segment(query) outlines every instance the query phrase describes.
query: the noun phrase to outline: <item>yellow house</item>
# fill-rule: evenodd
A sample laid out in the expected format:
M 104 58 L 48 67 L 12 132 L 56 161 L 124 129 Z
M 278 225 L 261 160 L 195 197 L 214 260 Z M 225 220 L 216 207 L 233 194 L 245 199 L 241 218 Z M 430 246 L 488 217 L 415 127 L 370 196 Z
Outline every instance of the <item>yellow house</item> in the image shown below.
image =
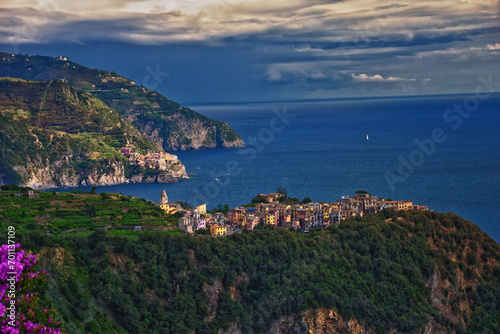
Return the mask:
M 326 220 L 324 221 L 329 220 L 330 214 L 330 207 L 329 207 L 325 205 L 323 208 L 323 215 L 324 213 L 323 219 Z
M 179 212 L 179 208 L 177 203 L 164 203 L 166 204 L 161 204 L 160 207 L 162 209 L 168 214 L 174 214 L 178 212 Z
M 413 201 L 398 201 L 397 204 L 397 209 L 399 210 L 403 210 L 408 211 L 406 210 L 411 210 L 413 205 Z
M 264 224 L 275 225 L 275 215 L 274 213 L 266 212 L 263 215 Z
M 220 226 L 216 224 L 210 227 L 210 235 L 215 236 L 223 236 L 227 234 L 227 230 L 225 226 Z
M 193 210 L 195 210 L 202 215 L 207 213 L 206 204 L 203 204 L 195 207 L 193 207 Z

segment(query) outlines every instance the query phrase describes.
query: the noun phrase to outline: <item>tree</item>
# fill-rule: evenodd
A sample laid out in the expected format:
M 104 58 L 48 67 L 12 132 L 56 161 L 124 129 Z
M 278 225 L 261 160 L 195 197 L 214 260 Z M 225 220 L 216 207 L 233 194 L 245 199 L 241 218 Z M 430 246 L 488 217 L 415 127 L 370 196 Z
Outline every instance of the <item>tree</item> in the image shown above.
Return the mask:
M 277 193 L 287 196 L 287 190 L 283 187 L 279 187 L 276 189 L 276 193 Z
M 254 203 L 267 203 L 267 201 L 265 197 L 261 195 L 258 195 L 254 197 L 251 202 Z
M 359 190 L 354 193 L 359 194 L 368 194 L 370 196 L 372 195 L 367 191 L 363 190 Z
M 305 204 L 307 203 L 311 203 L 312 202 L 311 198 L 307 197 L 305 198 L 304 198 L 302 202 Z
M 282 203 L 287 202 L 288 198 L 286 195 L 281 196 L 278 200 L 278 201 Z
M 176 203 L 178 203 L 182 208 L 186 210 L 190 210 L 192 208 L 190 204 L 189 203 L 184 201 L 185 202 L 181 201 L 177 201 Z
M 222 205 L 222 203 L 219 203 L 217 207 L 214 208 L 209 212 L 214 213 L 220 212 L 226 215 L 228 214 L 229 210 L 229 206 L 228 204 Z

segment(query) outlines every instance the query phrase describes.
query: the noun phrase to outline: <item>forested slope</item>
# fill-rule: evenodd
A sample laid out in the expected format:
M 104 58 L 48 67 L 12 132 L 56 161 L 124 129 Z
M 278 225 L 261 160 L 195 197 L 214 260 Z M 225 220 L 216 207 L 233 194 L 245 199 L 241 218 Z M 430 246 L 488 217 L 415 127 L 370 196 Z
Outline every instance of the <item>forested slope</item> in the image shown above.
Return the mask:
M 453 214 L 441 214 L 433 212 L 397 212 L 386 210 L 380 214 L 371 215 L 307 234 L 281 229 L 267 229 L 257 232 L 236 234 L 221 238 L 200 236 L 139 233 L 135 236 L 111 236 L 111 232 L 97 231 L 90 236 L 72 235 L 48 237 L 35 230 L 22 232 L 21 242 L 39 254 L 45 269 L 51 273 L 50 289 L 45 298 L 61 298 L 55 306 L 68 332 L 191 333 L 262 333 L 329 333 L 333 332 L 356 333 L 416 333 L 425 331 L 435 333 L 497 333 L 500 329 L 500 246 L 475 225 Z

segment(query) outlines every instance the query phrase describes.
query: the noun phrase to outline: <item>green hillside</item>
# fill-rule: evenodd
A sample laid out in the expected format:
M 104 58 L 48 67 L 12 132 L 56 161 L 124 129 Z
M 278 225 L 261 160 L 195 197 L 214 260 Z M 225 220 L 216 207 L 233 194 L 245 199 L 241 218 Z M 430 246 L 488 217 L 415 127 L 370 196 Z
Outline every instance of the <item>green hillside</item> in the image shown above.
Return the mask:
M 159 150 L 128 121 L 100 100 L 86 93 L 76 90 L 64 80 L 36 81 L 8 78 L 0 78 L 0 182 L 27 184 L 38 188 L 63 186 L 96 185 L 100 182 L 120 183 L 134 175 L 127 173 L 129 162 L 118 150 L 124 146 L 131 147 L 134 151 L 145 154 L 148 150 L 157 151 Z M 140 170 L 136 173 L 159 175 L 156 171 Z M 184 168 L 179 164 L 178 169 Z
M 145 200 L 117 194 L 109 194 L 105 193 L 97 194 L 82 192 L 67 193 L 45 192 L 40 192 L 38 198 L 27 198 L 24 190 L 8 191 L 2 190 L 0 194 L 0 219 L 4 225 L 21 226 L 30 231 L 35 230 L 44 231 L 55 236 L 70 232 L 77 232 L 81 235 L 89 235 L 97 229 L 108 228 L 116 230 L 117 234 L 127 234 L 134 226 L 163 227 L 176 227 L 178 215 L 168 215 L 156 205 Z M 11 186 L 4 185 L 3 188 Z
M 212 148 L 225 148 L 240 147 L 244 145 L 240 137 L 224 122 L 213 120 L 209 118 L 166 98 L 162 95 L 115 73 L 106 71 L 88 68 L 67 60 L 60 60 L 52 57 L 40 56 L 14 55 L 7 53 L 0 53 L 0 77 L 11 77 L 37 81 L 64 79 L 72 86 L 81 91 L 86 91 L 104 101 L 107 105 L 130 121 L 160 149 L 171 150 L 182 150 Z
M 401 212 L 386 210 L 379 214 L 349 220 L 336 227 L 304 233 L 298 233 L 283 229 L 266 228 L 257 232 L 243 232 L 220 238 L 185 235 L 173 235 L 164 231 L 130 232 L 119 236 L 116 229 L 96 230 L 100 215 L 109 215 L 108 221 L 120 221 L 120 211 L 112 208 L 122 207 L 123 216 L 132 211 L 151 216 L 155 210 L 139 200 L 123 201 L 123 196 L 110 194 L 99 203 L 97 195 L 86 194 L 42 195 L 40 200 L 14 198 L 12 192 L 2 192 L 0 196 L 13 202 L 1 208 L 3 233 L 9 225 L 16 227 L 18 241 L 39 254 L 44 267 L 51 274 L 48 288 L 43 298 L 55 307 L 64 328 L 72 333 L 350 333 L 497 333 L 500 329 L 500 246 L 475 225 L 455 215 L 413 211 Z M 64 216 L 64 211 L 72 211 L 68 216 L 86 216 L 89 223 L 87 231 L 47 236 L 45 229 L 46 220 Z M 63 203 L 56 207 L 42 208 L 42 201 Z M 94 205 L 97 210 L 93 217 L 86 205 Z

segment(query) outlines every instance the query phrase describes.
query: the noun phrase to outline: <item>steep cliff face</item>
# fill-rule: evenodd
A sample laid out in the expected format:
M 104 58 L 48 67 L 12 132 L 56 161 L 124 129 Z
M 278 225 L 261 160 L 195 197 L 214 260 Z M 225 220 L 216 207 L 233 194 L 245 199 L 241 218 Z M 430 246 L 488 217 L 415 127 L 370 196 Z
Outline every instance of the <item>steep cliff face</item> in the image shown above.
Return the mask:
M 180 150 L 192 150 L 222 148 L 236 148 L 244 146 L 244 142 L 232 128 L 225 122 L 213 120 L 190 109 L 179 105 L 154 92 L 143 88 L 143 92 L 150 101 L 155 101 L 154 105 L 159 107 L 154 113 L 144 110 L 145 105 L 141 104 L 134 104 L 128 109 L 120 109 L 120 105 L 115 105 L 113 101 L 106 101 L 114 108 L 120 110 L 127 119 L 134 124 L 160 149 L 171 150 L 175 151 Z
M 105 186 L 116 185 L 126 183 L 168 183 L 175 182 L 179 179 L 184 179 L 188 178 L 184 165 L 178 164 L 167 171 L 162 172 L 158 171 L 153 174 L 138 173 L 129 177 L 125 176 L 125 167 L 123 162 L 117 161 L 105 167 L 105 173 L 103 170 L 91 169 L 84 173 L 76 174 L 73 169 L 66 165 L 55 167 L 52 165 L 39 168 L 32 165 L 27 167 L 23 166 L 15 166 L 15 170 L 20 174 L 23 181 L 19 184 L 38 190 L 61 187 L 98 186 Z
M 207 302 L 205 304 L 208 310 L 208 315 L 203 319 L 207 322 L 210 322 L 214 320 L 216 315 L 218 305 L 219 295 L 223 290 L 222 284 L 219 280 L 215 278 L 212 285 L 205 283 L 203 284 L 202 289 L 204 291 L 208 298 Z
M 230 127 L 226 123 L 222 122 L 209 120 L 202 118 L 190 118 L 181 113 L 176 113 L 165 119 L 162 124 L 156 124 L 149 122 L 142 126 L 149 138 L 156 144 L 168 150 L 191 150 L 221 148 L 232 148 L 243 147 L 244 143 Z

